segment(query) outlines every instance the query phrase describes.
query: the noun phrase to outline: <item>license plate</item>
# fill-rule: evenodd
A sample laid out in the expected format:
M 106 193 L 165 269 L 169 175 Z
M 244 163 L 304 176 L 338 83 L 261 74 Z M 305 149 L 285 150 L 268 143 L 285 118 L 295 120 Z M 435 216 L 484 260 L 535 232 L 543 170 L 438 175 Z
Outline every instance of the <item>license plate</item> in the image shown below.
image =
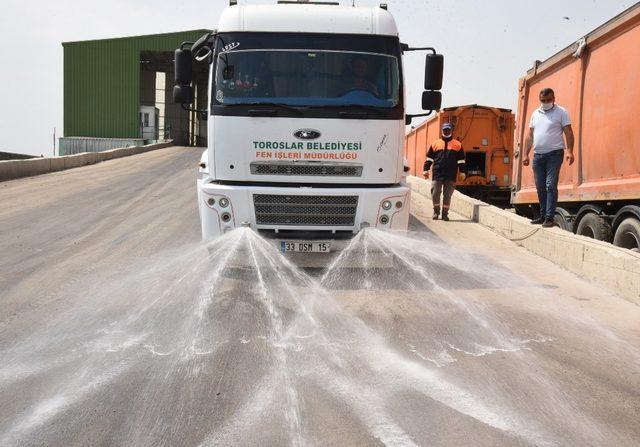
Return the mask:
M 330 252 L 331 242 L 329 241 L 280 241 L 280 250 L 282 253 L 291 252 L 310 252 L 325 253 Z

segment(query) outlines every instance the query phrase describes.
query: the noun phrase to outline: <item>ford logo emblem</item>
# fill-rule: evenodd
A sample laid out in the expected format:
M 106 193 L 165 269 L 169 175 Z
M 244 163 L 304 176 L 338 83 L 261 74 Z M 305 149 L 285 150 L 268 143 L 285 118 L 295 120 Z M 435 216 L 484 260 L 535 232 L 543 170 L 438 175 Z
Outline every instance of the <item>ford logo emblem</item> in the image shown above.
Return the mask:
M 310 140 L 319 138 L 322 134 L 318 131 L 313 129 L 300 129 L 293 133 L 294 137 L 303 140 Z

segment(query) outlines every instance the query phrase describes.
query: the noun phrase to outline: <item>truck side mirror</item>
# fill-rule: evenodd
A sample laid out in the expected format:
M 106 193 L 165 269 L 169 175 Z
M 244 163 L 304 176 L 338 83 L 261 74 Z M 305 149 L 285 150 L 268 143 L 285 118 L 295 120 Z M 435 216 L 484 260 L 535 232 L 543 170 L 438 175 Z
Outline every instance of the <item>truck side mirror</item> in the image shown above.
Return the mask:
M 425 68 L 425 90 L 440 90 L 442 87 L 443 74 L 444 62 L 444 58 L 442 54 L 433 54 L 429 53 L 426 57 Z
M 176 85 L 173 90 L 174 102 L 180 104 L 191 104 L 193 97 L 193 93 L 190 85 L 192 81 L 192 52 L 188 49 L 175 49 L 174 66 L 174 72 Z
M 175 52 L 175 58 L 174 56 L 175 63 L 174 67 L 175 79 L 176 84 L 186 85 L 191 83 L 192 79 L 192 54 L 191 50 L 187 49 L 176 49 Z
M 437 91 L 433 91 L 429 90 L 430 91 L 424 91 L 422 95 L 422 106 L 423 110 L 437 111 L 441 109 L 442 96 L 441 92 Z
M 179 104 L 191 104 L 193 101 L 193 88 L 189 85 L 175 85 L 173 89 L 173 95 L 174 103 Z

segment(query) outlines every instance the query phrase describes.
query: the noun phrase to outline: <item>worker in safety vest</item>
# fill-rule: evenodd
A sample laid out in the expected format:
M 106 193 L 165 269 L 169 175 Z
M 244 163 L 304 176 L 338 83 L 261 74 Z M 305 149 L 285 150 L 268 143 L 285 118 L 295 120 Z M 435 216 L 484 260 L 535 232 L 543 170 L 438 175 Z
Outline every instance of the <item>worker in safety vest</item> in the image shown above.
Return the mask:
M 427 157 L 423 169 L 423 176 L 429 179 L 429 171 L 433 165 L 432 185 L 431 190 L 433 205 L 433 219 L 436 220 L 440 217 L 440 198 L 443 194 L 442 213 L 442 220 L 447 221 L 449 220 L 448 214 L 451 198 L 454 191 L 458 173 L 459 170 L 462 181 L 466 178 L 465 154 L 461 142 L 453 138 L 453 125 L 445 122 L 442 126 L 441 138 L 433 142 L 429 148 L 427 153 Z

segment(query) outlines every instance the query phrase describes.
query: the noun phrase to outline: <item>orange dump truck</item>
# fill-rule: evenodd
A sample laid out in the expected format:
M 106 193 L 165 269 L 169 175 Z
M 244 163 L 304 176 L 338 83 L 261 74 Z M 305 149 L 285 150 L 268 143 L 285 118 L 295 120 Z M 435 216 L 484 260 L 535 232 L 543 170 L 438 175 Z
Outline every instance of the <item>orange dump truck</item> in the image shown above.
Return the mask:
M 427 150 L 431 143 L 440 137 L 440 131 L 442 123 L 449 122 L 454 125 L 453 137 L 461 141 L 465 152 L 467 171 L 467 180 L 457 182 L 457 189 L 465 194 L 496 205 L 505 207 L 509 205 L 510 195 L 514 130 L 515 120 L 511 110 L 477 105 L 468 105 L 445 108 L 430 119 L 412 130 L 405 138 L 405 155 L 412 175 L 421 176 Z
M 520 80 L 516 143 L 516 156 L 524 149 L 530 116 L 539 105 L 538 99 L 540 90 L 547 87 L 554 89 L 557 103 L 566 108 L 570 116 L 575 137 L 574 153 L 575 161 L 573 165 L 563 164 L 559 182 L 559 202 L 555 220 L 564 229 L 601 240 L 612 241 L 615 245 L 637 250 L 640 245 L 640 125 L 638 121 L 640 114 L 640 2 L 626 11 L 596 29 L 572 45 L 543 62 L 539 62 Z M 518 213 L 530 217 L 537 213 L 538 202 L 531 166 L 522 166 L 522 156 L 514 162 L 512 203 Z

